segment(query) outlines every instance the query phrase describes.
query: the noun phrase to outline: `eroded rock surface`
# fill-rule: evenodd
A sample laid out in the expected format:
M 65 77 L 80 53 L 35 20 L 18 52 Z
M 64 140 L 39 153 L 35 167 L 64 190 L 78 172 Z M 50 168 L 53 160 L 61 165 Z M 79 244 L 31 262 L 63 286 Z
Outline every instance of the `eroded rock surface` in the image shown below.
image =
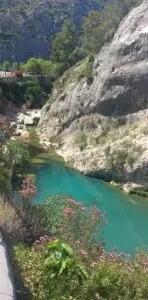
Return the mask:
M 124 170 L 127 178 L 133 176 L 134 182 L 136 180 L 145 182 L 148 178 L 148 146 L 147 141 L 148 133 L 146 129 L 148 122 L 148 114 L 147 110 L 148 104 L 148 1 L 144 1 L 140 6 L 131 11 L 129 15 L 122 21 L 111 43 L 103 48 L 96 58 L 93 67 L 93 81 L 91 85 L 85 78 L 79 80 L 81 72 L 85 67 L 85 60 L 80 64 L 78 64 L 64 75 L 57 86 L 56 86 L 50 99 L 50 104 L 46 104 L 42 111 L 42 115 L 39 124 L 38 131 L 47 141 L 52 140 L 58 140 L 56 136 L 60 136 L 60 142 L 58 141 L 60 152 L 70 163 L 83 171 L 90 172 L 96 172 L 107 169 L 106 148 L 110 146 L 110 154 L 115 150 L 126 148 L 126 150 L 132 152 L 135 159 L 131 160 L 131 164 L 126 161 L 124 165 Z M 76 135 L 80 133 L 85 133 L 87 142 L 81 150 L 75 141 Z M 92 142 L 90 138 L 95 139 L 105 133 L 106 136 L 112 132 L 114 138 L 109 137 L 103 142 Z M 135 123 L 137 127 L 137 131 L 129 125 Z M 128 133 L 124 133 L 123 126 L 127 126 Z M 127 148 L 124 143 L 126 137 L 128 139 Z M 138 144 L 144 150 L 136 150 Z M 115 127 L 115 119 L 119 125 Z M 135 131 L 135 137 L 131 136 Z M 114 124 L 112 127 L 112 119 Z

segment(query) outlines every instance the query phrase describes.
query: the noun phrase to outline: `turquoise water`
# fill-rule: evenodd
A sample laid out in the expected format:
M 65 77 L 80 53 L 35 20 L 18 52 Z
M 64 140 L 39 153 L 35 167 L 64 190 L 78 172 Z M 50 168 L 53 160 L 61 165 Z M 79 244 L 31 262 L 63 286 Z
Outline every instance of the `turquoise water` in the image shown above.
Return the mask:
M 41 167 L 36 170 L 37 176 L 37 182 L 38 194 L 35 200 L 40 203 L 47 199 L 49 195 L 62 194 L 67 194 L 72 196 L 75 200 L 83 202 L 84 205 L 88 207 L 94 204 L 106 213 L 108 224 L 104 228 L 104 234 L 106 249 L 109 250 L 115 248 L 120 251 L 133 255 L 137 247 L 145 245 L 148 246 L 148 235 L 147 231 L 148 225 L 148 201 L 144 200 L 135 201 L 132 197 L 129 197 L 125 194 L 96 179 L 83 176 L 78 172 L 65 167 L 59 164 L 53 164 Z

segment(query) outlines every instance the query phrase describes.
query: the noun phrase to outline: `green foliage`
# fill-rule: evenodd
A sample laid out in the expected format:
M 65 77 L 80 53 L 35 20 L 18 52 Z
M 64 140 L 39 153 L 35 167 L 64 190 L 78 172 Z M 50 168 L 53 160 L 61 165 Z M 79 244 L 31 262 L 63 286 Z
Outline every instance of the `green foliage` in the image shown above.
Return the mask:
M 0 194 L 3 195 L 8 196 L 9 193 L 11 188 L 10 184 L 11 178 L 11 171 L 9 167 L 8 169 L 8 165 L 7 167 L 4 162 L 0 160 Z
M 23 97 L 25 92 L 26 86 L 26 84 L 22 82 L 5 83 L 5 82 L 1 84 L 1 86 L 4 99 L 5 98 L 9 101 L 15 103 L 17 105 L 21 105 L 24 101 L 24 97 Z
M 10 66 L 9 62 L 8 61 L 4 61 L 3 64 L 3 71 L 8 71 Z
M 82 59 L 85 55 L 84 51 L 83 50 L 80 46 L 78 42 L 78 40 L 75 27 L 72 22 L 69 20 L 64 23 L 61 32 L 57 33 L 52 43 L 52 58 L 53 62 L 57 64 L 61 64 L 63 67 L 62 66 L 63 71 L 75 64 L 78 60 Z
M 57 300 L 61 299 L 92 300 L 100 299 L 105 300 L 142 300 L 147 299 L 148 291 L 148 287 L 147 283 L 148 279 L 148 271 L 147 267 L 148 261 L 148 255 L 140 250 L 134 259 L 132 260 L 120 254 L 112 253 L 106 253 L 102 255 L 92 264 L 85 267 L 83 261 L 79 261 L 70 246 L 57 240 L 53 240 L 41 246 L 37 240 L 38 247 L 30 249 L 21 245 L 16 247 L 14 249 L 17 262 L 19 265 L 26 286 L 32 294 L 32 300 L 43 300 L 52 299 Z
M 61 63 L 55 62 L 51 60 L 49 61 L 45 61 L 45 66 L 42 66 L 42 70 L 43 74 L 48 75 L 51 81 L 54 81 L 62 74 L 63 70 L 63 63 Z
M 20 107 L 21 106 L 28 101 L 28 105 L 37 108 L 41 107 L 45 102 L 47 99 L 47 93 L 46 86 L 44 86 L 44 82 L 39 84 L 32 80 L 29 81 L 18 79 L 14 82 L 2 82 L 1 85 L 2 93 L 2 97 L 15 104 Z
M 89 55 L 85 68 L 79 75 L 79 80 L 80 80 L 85 77 L 86 77 L 88 85 L 89 83 L 90 85 L 93 81 L 93 71 L 94 57 L 93 55 Z
M 30 58 L 27 62 L 27 63 L 21 65 L 20 69 L 25 72 L 28 73 L 36 75 L 47 75 L 50 79 L 52 81 L 56 80 L 62 73 L 64 69 L 64 65 L 62 61 L 62 63 L 56 62 L 58 61 L 49 60 L 45 60 L 41 58 Z
M 102 263 L 98 264 L 98 266 L 92 271 L 84 289 L 82 293 L 84 300 L 94 299 L 96 298 L 91 295 L 95 295 L 99 294 L 100 298 L 95 299 L 118 300 L 118 299 L 123 300 L 127 299 L 130 300 L 141 300 L 147 298 L 148 288 L 147 284 L 148 276 L 147 270 L 145 265 L 147 261 L 147 254 L 139 252 L 134 260 L 130 261 L 125 259 L 119 259 L 119 260 L 114 257 L 114 259 L 107 259 Z
M 47 248 L 45 263 L 46 267 L 53 270 L 52 277 L 64 274 L 66 274 L 72 271 L 74 274 L 75 275 L 79 274 L 79 278 L 84 279 L 86 279 L 87 275 L 87 274 L 79 264 L 77 264 L 74 258 L 74 254 L 72 249 L 68 244 L 64 243 L 62 243 L 58 240 L 55 240 L 47 244 L 46 248 Z
M 39 75 L 42 73 L 41 63 L 40 65 L 39 59 L 34 58 L 30 58 L 27 62 L 26 64 L 21 67 L 23 70 L 23 71 Z
M 57 240 L 48 243 L 40 250 L 31 250 L 22 246 L 18 246 L 14 249 L 17 262 L 19 263 L 26 286 L 32 294 L 32 299 L 36 300 L 59 299 L 72 299 L 79 292 L 83 282 L 87 278 L 87 273 L 84 267 L 79 263 L 77 261 L 70 246 Z
M 12 69 L 11 67 L 12 71 L 17 71 L 18 69 L 18 63 L 17 62 L 13 62 L 12 67 Z
M 83 39 L 83 46 L 87 53 L 97 53 L 106 42 L 110 41 L 114 34 L 123 17 L 128 13 L 131 8 L 141 3 L 141 0 L 123 0 L 121 4 L 121 0 L 112 0 L 107 4 L 101 12 L 90 12 L 89 16 L 85 19 L 83 27 L 84 36 Z
M 42 107 L 45 102 L 45 100 L 47 97 L 46 92 L 45 94 L 41 87 L 42 86 L 40 86 L 35 82 L 32 81 L 28 82 L 24 97 L 25 101 L 26 99 L 27 105 L 31 108 L 38 108 Z
M 30 157 L 27 145 L 19 141 L 10 141 L 8 145 L 9 152 L 13 162 L 13 175 L 14 181 L 20 175 L 21 175 L 27 172 L 28 168 L 30 165 Z
M 148 198 L 148 188 L 138 187 L 136 188 L 135 188 L 129 191 L 129 194 L 133 194 Z
M 61 32 L 57 33 L 53 41 L 52 48 L 52 57 L 53 61 L 55 61 L 59 63 L 63 63 L 65 65 L 69 64 L 70 60 L 69 59 L 71 54 L 74 50 L 76 45 L 76 35 L 74 26 L 71 21 L 66 21 L 63 26 Z
M 56 196 L 54 197 L 50 197 L 42 207 L 43 211 L 44 219 L 43 217 L 44 225 L 44 231 L 49 235 L 57 237 L 59 239 L 64 241 L 69 244 L 77 250 L 76 242 L 80 240 L 81 247 L 79 247 L 79 250 L 91 251 L 91 246 L 94 242 L 97 244 L 102 244 L 102 233 L 101 228 L 104 224 L 105 220 L 97 208 L 93 208 L 87 209 L 83 207 L 81 203 L 75 201 L 65 196 Z
M 84 133 L 80 133 L 82 134 L 77 135 L 75 140 L 76 146 L 77 144 L 82 152 L 87 146 L 87 138 L 85 134 Z

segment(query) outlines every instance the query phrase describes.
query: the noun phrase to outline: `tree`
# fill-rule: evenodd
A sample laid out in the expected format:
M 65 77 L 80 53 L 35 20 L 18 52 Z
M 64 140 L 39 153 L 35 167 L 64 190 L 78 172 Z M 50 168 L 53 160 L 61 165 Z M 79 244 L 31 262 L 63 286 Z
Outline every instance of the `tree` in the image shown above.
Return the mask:
M 91 53 L 90 52 L 94 53 L 98 52 L 105 43 L 110 41 L 111 40 L 121 21 L 124 16 L 128 13 L 131 8 L 143 1 L 141 0 L 112 0 L 106 5 L 105 6 L 103 10 L 99 12 L 92 12 L 85 18 L 83 26 L 83 47 L 87 53 Z
M 65 66 L 66 69 L 70 64 L 70 57 L 72 54 L 76 46 L 77 42 L 76 34 L 74 25 L 73 24 L 71 21 L 66 21 L 63 26 L 61 32 L 57 33 L 52 43 L 52 60 L 58 63 L 63 63 Z
M 17 62 L 13 62 L 12 69 L 13 71 L 17 71 L 18 69 L 18 63 Z
M 42 69 L 39 61 L 37 58 L 30 58 L 25 65 L 21 67 L 24 71 L 31 73 L 38 74 L 38 75 L 42 73 Z
M 12 161 L 13 169 L 13 177 L 14 181 L 16 180 L 18 176 L 24 174 L 27 170 L 30 165 L 30 160 L 31 162 L 30 156 L 27 145 L 19 141 L 10 141 L 8 145 L 8 147 L 10 155 Z
M 100 36 L 98 30 L 98 29 L 102 22 L 102 13 L 100 12 L 91 12 L 87 18 L 85 19 L 83 27 L 84 38 L 83 39 L 83 44 L 84 50 L 85 48 L 87 52 L 97 52 L 99 47 L 98 48 L 98 44 L 100 44 Z
M 10 66 L 9 62 L 8 61 L 4 61 L 3 66 L 3 71 L 8 71 Z

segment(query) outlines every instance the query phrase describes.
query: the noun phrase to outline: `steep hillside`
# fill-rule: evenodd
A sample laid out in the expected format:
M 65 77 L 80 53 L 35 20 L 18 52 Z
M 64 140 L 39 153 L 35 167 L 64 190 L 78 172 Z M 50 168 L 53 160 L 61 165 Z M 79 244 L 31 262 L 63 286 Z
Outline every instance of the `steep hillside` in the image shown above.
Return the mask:
M 141 5 L 133 10 L 121 23 L 111 43 L 103 48 L 95 60 L 93 67 L 91 81 L 84 78 L 80 80 L 84 71 L 89 66 L 86 60 L 76 66 L 63 75 L 60 81 L 55 87 L 49 103 L 43 108 L 41 120 L 39 126 L 39 131 L 46 141 L 55 141 L 60 149 L 60 153 L 75 167 L 87 173 L 96 173 L 103 178 L 107 176 L 122 181 L 128 181 L 132 180 L 138 183 L 146 183 L 148 179 L 148 143 L 147 139 L 148 135 L 147 125 L 148 121 L 148 83 L 148 29 L 147 25 L 148 15 L 148 2 L 145 0 Z
M 64 21 L 69 18 L 73 20 L 78 29 L 82 21 L 83 17 L 87 15 L 89 11 L 94 10 L 98 10 L 100 6 L 100 0 L 30 0 L 26 1 L 22 0 L 0 0 L 0 57 L 1 61 L 8 59 L 11 60 L 23 61 L 27 60 L 31 56 L 42 56 L 45 58 L 49 58 L 50 43 L 53 36 L 55 32 L 59 31 Z

